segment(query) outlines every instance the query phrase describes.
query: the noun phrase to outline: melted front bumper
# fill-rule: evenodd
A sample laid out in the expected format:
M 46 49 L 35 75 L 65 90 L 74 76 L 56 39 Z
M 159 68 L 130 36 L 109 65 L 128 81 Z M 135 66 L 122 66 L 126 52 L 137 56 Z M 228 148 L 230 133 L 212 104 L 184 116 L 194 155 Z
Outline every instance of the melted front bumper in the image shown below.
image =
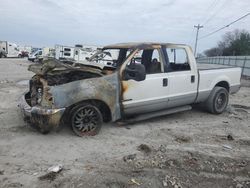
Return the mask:
M 29 92 L 25 94 L 19 99 L 19 101 L 18 105 L 21 110 L 22 114 L 23 114 L 24 120 L 26 120 L 38 127 L 42 130 L 44 131 L 48 131 L 52 129 L 57 128 L 60 124 L 61 119 L 65 110 L 65 108 L 51 109 L 53 108 L 45 108 L 41 106 L 35 106 L 31 107 L 27 101 L 28 99 L 29 101 Z

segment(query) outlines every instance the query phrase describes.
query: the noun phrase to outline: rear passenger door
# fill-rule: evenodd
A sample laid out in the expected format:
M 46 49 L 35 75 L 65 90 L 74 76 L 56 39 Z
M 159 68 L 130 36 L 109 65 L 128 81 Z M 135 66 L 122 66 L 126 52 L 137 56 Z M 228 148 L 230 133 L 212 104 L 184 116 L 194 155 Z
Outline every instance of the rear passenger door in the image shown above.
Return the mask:
M 168 76 L 169 86 L 169 100 L 168 107 L 172 107 L 184 105 L 193 103 L 195 100 L 197 95 L 198 77 L 198 76 L 194 62 L 192 63 L 187 53 L 187 49 L 178 47 L 166 47 L 164 53 L 166 57 L 167 65 L 165 72 L 167 72 Z

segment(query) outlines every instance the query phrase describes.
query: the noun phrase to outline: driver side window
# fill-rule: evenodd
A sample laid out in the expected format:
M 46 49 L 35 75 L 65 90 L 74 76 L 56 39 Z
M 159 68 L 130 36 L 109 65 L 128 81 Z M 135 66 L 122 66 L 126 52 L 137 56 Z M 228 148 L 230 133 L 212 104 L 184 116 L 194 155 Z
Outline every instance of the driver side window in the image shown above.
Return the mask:
M 126 66 L 129 66 L 134 63 L 141 64 L 145 67 L 146 74 L 153 74 L 162 73 L 162 60 L 158 49 L 144 49 L 146 50 L 141 50 L 137 53 L 135 55 L 132 59 L 130 63 Z
M 168 61 L 167 72 L 183 71 L 190 70 L 190 67 L 187 54 L 186 53 L 185 49 L 181 48 L 166 48 L 167 58 L 168 56 Z

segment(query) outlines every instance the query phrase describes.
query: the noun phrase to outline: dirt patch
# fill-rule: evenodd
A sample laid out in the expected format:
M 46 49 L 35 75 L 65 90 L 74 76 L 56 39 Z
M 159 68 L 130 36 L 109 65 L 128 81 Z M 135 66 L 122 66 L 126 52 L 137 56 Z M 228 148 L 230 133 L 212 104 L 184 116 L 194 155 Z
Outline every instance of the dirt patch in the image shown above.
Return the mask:
M 131 161 L 132 161 L 136 158 L 136 154 L 133 154 L 125 156 L 124 155 L 123 160 L 124 162 Z
M 40 180 L 54 181 L 56 178 L 58 174 L 59 173 L 52 172 L 50 172 L 46 174 L 39 177 L 37 178 Z
M 143 158 L 139 158 L 135 160 L 131 163 L 127 163 L 130 168 L 135 169 L 139 169 L 143 171 L 150 169 L 155 172 L 158 172 L 158 177 L 160 181 L 162 172 L 168 173 L 167 174 L 162 180 L 164 186 L 177 187 L 175 186 L 188 187 L 201 187 L 199 186 L 194 186 L 197 179 L 202 179 L 207 186 L 210 181 L 217 181 L 219 178 L 221 182 L 218 182 L 218 187 L 227 187 L 227 185 L 222 183 L 226 181 L 231 185 L 235 185 L 240 182 L 243 185 L 248 185 L 250 182 L 250 175 L 248 172 L 250 169 L 249 160 L 235 159 L 224 157 L 219 157 L 221 158 L 206 155 L 201 153 L 185 152 L 176 157 L 173 150 L 169 150 L 165 153 L 155 150 L 150 156 L 146 156 Z M 234 179 L 236 174 L 243 179 L 239 181 Z M 188 172 L 189 176 L 185 173 Z M 168 174 L 171 172 L 171 175 Z M 159 171 L 155 170 L 158 169 Z M 175 158 L 172 157 L 175 156 Z
M 231 106 L 235 108 L 239 108 L 247 110 L 250 110 L 250 106 L 248 106 L 237 104 L 231 104 Z
M 227 140 L 232 141 L 234 140 L 233 136 L 230 134 L 227 135 Z
M 106 187 L 111 188 L 128 188 L 129 187 L 128 183 L 124 182 L 109 182 L 105 183 Z
M 190 137 L 186 136 L 176 136 L 175 141 L 179 143 L 187 143 L 191 141 L 192 139 Z
M 142 144 L 138 146 L 137 149 L 137 150 L 142 152 L 146 154 L 149 154 L 151 152 L 151 148 L 149 146 L 145 144 Z
M 242 145 L 250 146 L 250 138 L 249 140 L 247 139 L 239 139 L 237 142 Z

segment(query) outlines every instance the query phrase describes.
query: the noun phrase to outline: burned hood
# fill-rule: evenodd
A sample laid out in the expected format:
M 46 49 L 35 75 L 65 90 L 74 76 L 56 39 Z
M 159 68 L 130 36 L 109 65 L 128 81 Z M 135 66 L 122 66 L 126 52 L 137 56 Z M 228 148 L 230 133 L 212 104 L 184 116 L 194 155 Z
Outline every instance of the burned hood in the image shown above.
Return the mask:
M 44 60 L 42 64 L 33 64 L 28 67 L 28 70 L 34 72 L 35 74 L 40 75 L 53 74 L 53 72 L 65 72 L 76 71 L 80 71 L 92 73 L 97 74 L 101 76 L 103 75 L 102 72 L 102 70 L 98 67 L 89 66 L 87 65 L 77 64 L 73 62 L 62 62 L 58 60 L 54 59 L 47 59 L 49 60 Z

